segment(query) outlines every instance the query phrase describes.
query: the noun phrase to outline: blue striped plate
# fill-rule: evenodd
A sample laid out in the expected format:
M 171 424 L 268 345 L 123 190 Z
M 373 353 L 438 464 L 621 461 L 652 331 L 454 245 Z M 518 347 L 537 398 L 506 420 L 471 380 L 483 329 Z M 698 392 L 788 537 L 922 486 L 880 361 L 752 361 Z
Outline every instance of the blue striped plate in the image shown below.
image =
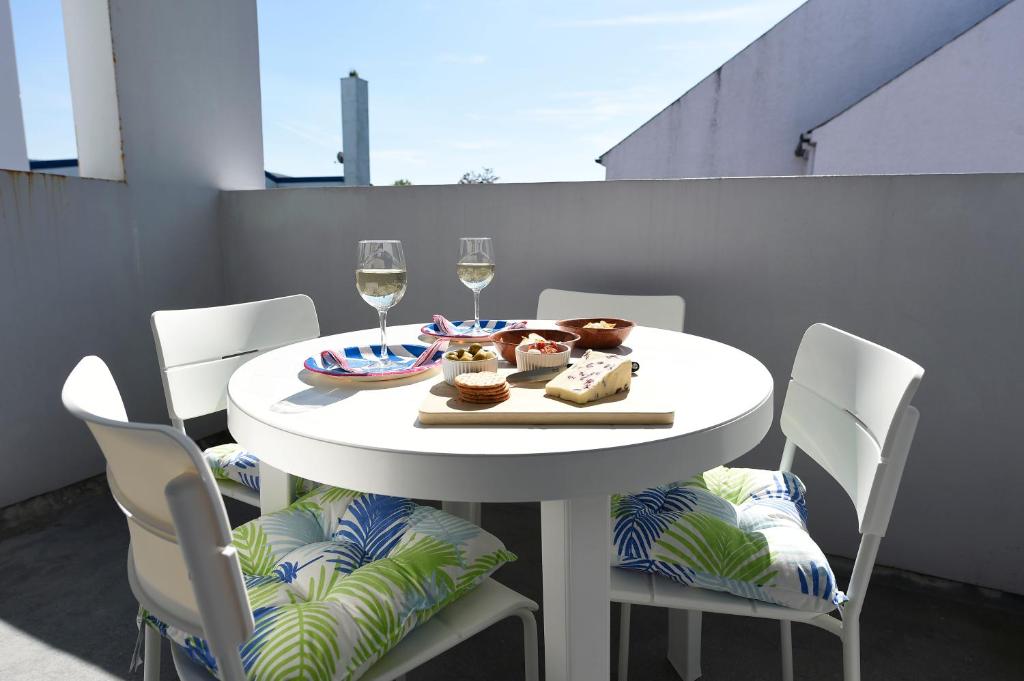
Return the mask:
M 378 366 L 378 359 L 381 345 L 352 346 L 333 351 L 342 357 L 346 367 L 342 366 L 330 356 L 332 351 L 325 351 L 318 357 L 310 357 L 304 363 L 304 368 L 309 371 L 334 378 L 358 381 L 369 381 L 392 380 L 421 374 L 437 368 L 444 353 L 444 349 L 436 350 L 431 359 L 417 367 L 412 366 L 428 346 L 420 344 L 392 344 L 388 346 L 388 355 L 387 364 L 382 368 Z
M 451 321 L 455 328 L 456 334 L 445 334 L 439 330 L 436 323 L 430 323 L 423 326 L 420 330 L 422 334 L 433 337 L 454 340 L 489 340 L 491 335 L 519 322 L 508 320 L 486 320 L 480 319 L 481 331 L 473 332 L 474 320 Z

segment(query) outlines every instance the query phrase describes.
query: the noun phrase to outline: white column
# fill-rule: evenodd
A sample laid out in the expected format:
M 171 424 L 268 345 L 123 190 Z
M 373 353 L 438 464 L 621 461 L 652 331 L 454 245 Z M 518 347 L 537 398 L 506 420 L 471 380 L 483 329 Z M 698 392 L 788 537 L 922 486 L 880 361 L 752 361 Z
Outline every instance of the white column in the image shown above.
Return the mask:
M 27 155 L 24 125 L 21 105 L 11 13 L 8 0 L 0 0 L 0 168 L 27 171 L 29 167 Z
M 120 116 L 115 81 L 115 69 L 108 0 L 63 0 L 62 4 L 72 104 L 75 125 L 80 177 L 120 180 L 125 179 Z
M 370 184 L 369 132 L 368 109 L 368 89 L 367 82 L 356 75 L 341 79 L 341 98 L 344 174 L 346 186 L 366 186 Z
M 610 501 L 608 495 L 570 500 L 541 502 L 542 531 L 544 624 L 546 673 L 546 681 L 598 681 L 609 678 L 610 654 Z

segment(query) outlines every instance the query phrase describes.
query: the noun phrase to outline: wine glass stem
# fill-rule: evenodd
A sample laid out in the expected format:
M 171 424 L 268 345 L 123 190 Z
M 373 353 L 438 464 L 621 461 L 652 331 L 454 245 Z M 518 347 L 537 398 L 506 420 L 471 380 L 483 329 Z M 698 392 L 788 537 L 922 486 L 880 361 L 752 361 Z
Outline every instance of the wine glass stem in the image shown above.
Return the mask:
M 381 349 L 380 350 L 380 359 L 382 362 L 386 360 L 388 356 L 387 352 L 386 335 L 386 324 L 387 310 L 379 310 L 380 340 Z
M 474 321 L 475 319 L 474 327 L 476 330 L 480 330 L 480 313 L 479 308 L 480 290 L 473 290 L 474 300 Z

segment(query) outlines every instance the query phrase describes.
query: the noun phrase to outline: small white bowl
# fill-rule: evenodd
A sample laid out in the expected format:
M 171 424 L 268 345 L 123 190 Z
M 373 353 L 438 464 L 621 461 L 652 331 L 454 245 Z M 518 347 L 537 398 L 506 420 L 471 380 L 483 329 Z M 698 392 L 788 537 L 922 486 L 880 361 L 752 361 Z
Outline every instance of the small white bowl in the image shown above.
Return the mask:
M 516 361 L 517 369 L 521 371 L 525 371 L 542 368 L 563 367 L 567 365 L 570 357 L 570 351 L 569 347 L 562 343 L 557 343 L 561 352 L 553 353 L 531 353 L 527 351 L 529 345 L 523 345 L 516 347 Z
M 454 381 L 457 376 L 462 374 L 483 372 L 487 371 L 492 372 L 497 372 L 498 366 L 498 357 L 496 356 L 490 359 L 469 361 L 442 359 L 442 368 L 445 381 L 450 385 L 454 385 Z

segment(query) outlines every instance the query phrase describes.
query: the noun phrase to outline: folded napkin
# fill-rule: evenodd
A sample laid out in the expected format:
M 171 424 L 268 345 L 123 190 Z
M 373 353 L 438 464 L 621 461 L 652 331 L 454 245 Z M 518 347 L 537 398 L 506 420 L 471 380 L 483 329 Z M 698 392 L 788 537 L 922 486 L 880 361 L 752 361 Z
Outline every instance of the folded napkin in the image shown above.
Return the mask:
M 379 368 L 372 367 L 364 368 L 352 366 L 349 360 L 343 352 L 328 349 L 321 352 L 320 355 L 323 368 L 328 371 L 348 373 L 355 375 L 362 375 L 379 372 Z M 418 356 L 408 369 L 416 368 L 429 363 L 438 352 L 443 352 L 450 342 L 444 338 L 439 338 Z
M 457 333 L 456 326 L 443 316 L 439 314 L 435 314 L 433 317 L 435 328 L 441 333 L 447 335 L 456 335 Z
M 368 373 L 365 369 L 352 367 L 343 353 L 336 352 L 332 350 L 325 350 L 321 352 L 321 359 L 325 369 L 342 371 L 347 373 L 360 374 Z
M 449 340 L 445 338 L 439 338 L 432 343 L 417 359 L 413 364 L 412 368 L 418 367 L 430 361 L 437 352 L 444 352 L 447 348 L 449 344 Z
M 443 316 L 436 313 L 433 317 L 435 329 L 442 334 L 449 336 L 462 336 L 469 335 L 474 326 L 473 320 L 468 320 L 458 323 L 452 322 Z M 492 332 L 503 330 L 519 329 L 527 326 L 527 321 L 521 321 L 505 324 L 504 320 L 491 320 L 486 322 L 482 322 L 482 327 L 485 331 Z

